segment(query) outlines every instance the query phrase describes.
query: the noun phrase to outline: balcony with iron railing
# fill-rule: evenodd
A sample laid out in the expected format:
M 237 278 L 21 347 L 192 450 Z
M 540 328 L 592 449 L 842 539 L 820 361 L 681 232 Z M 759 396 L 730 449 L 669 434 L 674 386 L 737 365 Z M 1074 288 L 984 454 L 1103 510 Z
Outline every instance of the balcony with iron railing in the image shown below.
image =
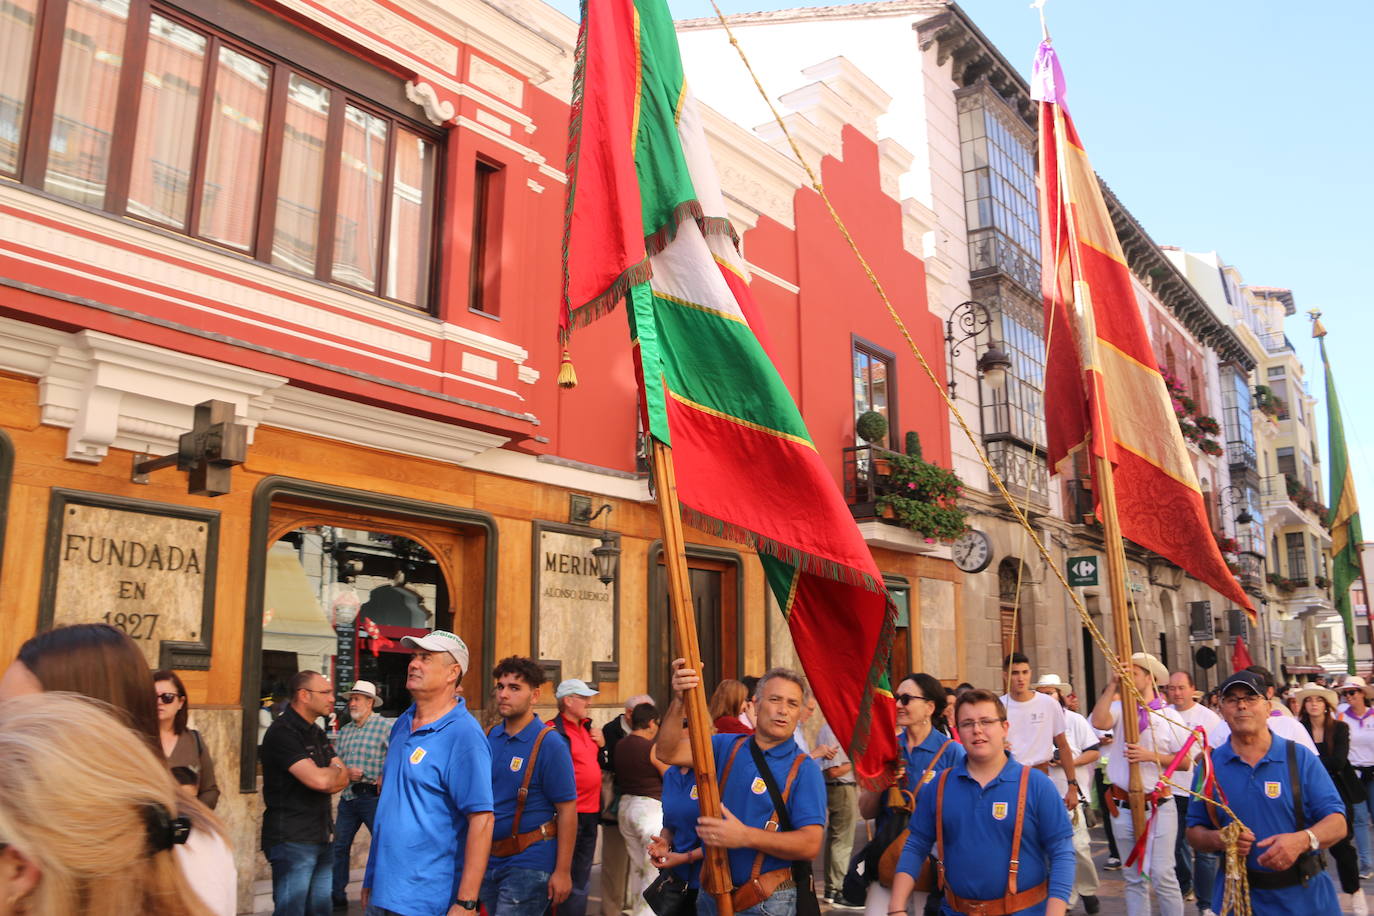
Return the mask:
M 845 498 L 855 519 L 875 519 L 882 516 L 877 502 L 887 491 L 888 465 L 897 452 L 874 445 L 864 445 L 843 448 L 842 470 Z
M 1295 352 L 1295 349 L 1285 333 L 1281 330 L 1269 332 L 1259 335 L 1260 342 L 1265 348 L 1266 352 L 1272 354 L 1285 352 Z
M 1280 528 L 1293 525 L 1324 525 L 1327 512 L 1327 508 L 1319 503 L 1309 489 L 1288 474 L 1276 474 L 1262 478 L 1260 490 L 1262 499 L 1262 506 L 1269 528 Z

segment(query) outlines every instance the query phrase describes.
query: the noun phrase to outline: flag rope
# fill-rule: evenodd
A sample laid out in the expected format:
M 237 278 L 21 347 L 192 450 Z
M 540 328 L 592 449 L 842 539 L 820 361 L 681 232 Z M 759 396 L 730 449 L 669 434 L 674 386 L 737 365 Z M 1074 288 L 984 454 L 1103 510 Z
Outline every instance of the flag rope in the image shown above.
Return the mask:
M 1138 705 L 1172 725 L 1173 721 L 1148 706 L 1134 684 L 1126 664 L 1111 648 L 1106 638 L 1093 621 L 1082 601 L 1069 584 L 1064 573 L 1054 562 L 1044 542 L 1035 531 L 1026 514 L 1008 489 L 963 415 L 916 342 L 848 228 L 836 210 L 827 192 L 772 101 L 716 0 L 710 0 L 711 7 L 782 134 L 786 139 L 796 159 L 805 172 L 812 188 L 819 195 L 836 227 L 843 237 L 926 376 L 951 412 L 992 482 L 1045 563 L 1065 590 L 1094 642 L 1103 653 L 1117 677 L 1120 689 L 1133 695 Z M 1230 810 L 1226 809 L 1237 825 L 1241 823 Z M 1216 800 L 1204 799 L 1215 806 Z

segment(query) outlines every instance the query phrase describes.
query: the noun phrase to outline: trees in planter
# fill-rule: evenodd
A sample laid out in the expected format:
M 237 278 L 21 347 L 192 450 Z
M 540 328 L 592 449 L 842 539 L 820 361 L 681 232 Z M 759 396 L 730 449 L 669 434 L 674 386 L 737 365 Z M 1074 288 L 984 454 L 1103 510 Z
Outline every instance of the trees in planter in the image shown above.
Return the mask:
M 954 472 L 911 455 L 892 454 L 891 459 L 891 473 L 878 504 L 880 509 L 889 510 L 897 522 L 931 542 L 938 540 L 949 541 L 956 539 L 967 530 L 966 512 L 957 505 L 963 484 Z

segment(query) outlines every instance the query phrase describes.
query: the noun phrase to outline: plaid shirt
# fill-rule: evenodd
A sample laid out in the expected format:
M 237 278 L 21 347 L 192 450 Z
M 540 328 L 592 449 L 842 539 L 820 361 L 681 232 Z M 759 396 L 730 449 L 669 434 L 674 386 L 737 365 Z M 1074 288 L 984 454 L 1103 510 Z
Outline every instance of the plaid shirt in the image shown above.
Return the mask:
M 390 732 L 395 723 L 374 712 L 360 726 L 350 718 L 340 726 L 336 746 L 337 752 L 346 767 L 357 767 L 363 770 L 363 778 L 359 781 L 374 784 L 380 779 L 387 752 Z M 342 799 L 347 800 L 353 798 L 352 785 L 343 791 Z

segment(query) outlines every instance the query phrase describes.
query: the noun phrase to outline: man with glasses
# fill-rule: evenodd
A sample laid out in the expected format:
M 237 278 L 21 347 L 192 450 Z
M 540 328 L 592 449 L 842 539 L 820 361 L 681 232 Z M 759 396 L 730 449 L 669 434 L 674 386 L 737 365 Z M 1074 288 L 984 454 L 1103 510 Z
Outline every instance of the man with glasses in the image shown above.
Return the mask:
M 1006 752 L 1008 725 L 1005 707 L 991 691 L 973 689 L 959 696 L 955 705 L 956 726 L 967 757 L 923 786 L 910 825 L 910 835 L 900 858 L 887 911 L 893 916 L 905 914 L 917 875 L 928 855 L 935 849 L 944 885 L 946 911 L 1012 915 L 1020 913 L 1064 916 L 1074 880 L 1075 862 L 1071 828 L 1062 799 L 1048 776 L 1009 757 Z
M 1158 694 L 1157 685 L 1167 682 L 1170 674 L 1155 656 L 1140 651 L 1131 656 L 1129 672 L 1142 705 L 1137 706 L 1139 731 L 1136 743 L 1126 743 L 1122 714 L 1122 703 L 1116 698 L 1120 684 L 1114 674 L 1092 710 L 1091 725 L 1102 730 L 1113 729 L 1113 750 L 1107 763 L 1107 777 L 1112 784 L 1106 803 L 1118 848 L 1124 852 L 1136 848 L 1136 833 L 1129 793 L 1131 763 L 1136 765 L 1146 793 L 1143 803 L 1151 837 L 1145 848 L 1149 859 L 1144 870 L 1128 867 L 1123 870 L 1127 916 L 1146 916 L 1150 911 L 1150 896 L 1152 890 L 1162 916 L 1183 916 L 1183 901 L 1175 868 L 1175 847 L 1178 824 L 1177 807 L 1169 801 L 1158 803 L 1150 793 L 1187 739 L 1187 731 Z M 1187 780 L 1192 761 L 1185 758 L 1171 779 L 1176 782 Z
M 344 789 L 349 784 L 349 773 L 315 720 L 328 714 L 334 705 L 334 692 L 328 680 L 317 672 L 306 670 L 293 675 L 288 684 L 289 705 L 267 730 L 261 749 L 265 808 L 260 845 L 272 868 L 274 916 L 322 916 L 330 911 L 333 870 L 333 848 L 331 842 L 331 795 Z
M 1180 828 L 1175 848 L 1176 872 L 1185 902 L 1192 893 L 1196 898 L 1200 916 L 1212 916 L 1212 886 L 1219 863 L 1218 857 L 1213 853 L 1192 850 L 1186 841 L 1186 832 Z M 1188 671 L 1180 670 L 1171 674 L 1165 691 L 1175 715 L 1192 732 L 1201 731 L 1209 746 L 1215 746 L 1215 735 L 1221 719 L 1215 712 L 1196 701 L 1196 687 Z M 1176 778 L 1173 794 L 1180 824 L 1186 823 L 1187 812 L 1191 798 L 1187 782 Z M 1200 742 L 1194 760 L 1200 762 L 1202 752 Z
M 1032 669 L 1028 657 L 1020 653 L 1012 653 L 1005 658 L 1003 667 L 1008 676 L 1008 693 L 1001 698 L 1008 720 L 1008 739 L 1012 756 L 1019 762 L 1048 774 L 1057 756 L 1058 766 L 1064 773 L 1066 783 L 1064 801 L 1067 810 L 1075 810 L 1081 798 L 1074 765 L 1074 755 L 1065 734 L 1066 724 L 1063 708 L 1057 699 L 1037 692 L 1031 685 Z
M 1239 851 L 1246 856 L 1251 911 L 1257 916 L 1340 914 L 1334 887 L 1317 854 L 1346 836 L 1345 805 L 1318 758 L 1302 752 L 1270 729 L 1264 680 L 1249 670 L 1233 674 L 1222 685 L 1222 715 L 1230 727 L 1229 740 L 1211 754 L 1219 794 L 1247 828 L 1238 836 Z M 1225 848 L 1219 831 L 1232 820 L 1224 809 L 1195 798 L 1188 811 L 1188 840 L 1195 849 L 1219 853 Z M 1225 875 L 1218 875 L 1212 899 L 1221 903 Z

